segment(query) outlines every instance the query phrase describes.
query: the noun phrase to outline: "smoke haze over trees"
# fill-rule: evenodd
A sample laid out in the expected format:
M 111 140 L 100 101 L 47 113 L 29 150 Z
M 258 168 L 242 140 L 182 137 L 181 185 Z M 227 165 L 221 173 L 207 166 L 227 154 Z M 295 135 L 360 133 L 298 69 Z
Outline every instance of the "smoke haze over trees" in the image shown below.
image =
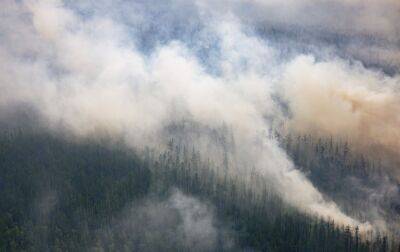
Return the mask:
M 118 1 L 4 0 L 0 13 L 0 119 L 1 133 L 0 164 L 1 209 L 0 224 L 2 249 L 9 250 L 137 250 L 141 251 L 174 250 L 203 250 L 352 251 L 394 250 L 398 248 L 400 224 L 400 74 L 400 2 L 393 0 L 335 0 L 325 1 L 305 0 L 280 2 L 275 0 L 239 1 L 178 0 Z

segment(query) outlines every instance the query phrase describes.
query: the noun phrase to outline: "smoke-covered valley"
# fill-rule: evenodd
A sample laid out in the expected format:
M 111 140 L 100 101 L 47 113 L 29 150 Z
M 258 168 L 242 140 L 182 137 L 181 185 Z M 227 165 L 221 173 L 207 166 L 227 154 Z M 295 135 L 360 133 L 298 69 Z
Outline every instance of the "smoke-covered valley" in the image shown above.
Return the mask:
M 400 3 L 394 0 L 376 1 L 341 0 L 323 1 L 308 0 L 280 2 L 275 0 L 239 1 L 180 0 L 120 1 L 20 1 L 4 0 L 0 12 L 0 118 L 3 137 L 3 166 L 12 165 L 12 153 L 25 153 L 11 143 L 18 143 L 30 153 L 22 159 L 50 168 L 48 184 L 39 187 L 32 209 L 39 207 L 40 217 L 31 217 L 44 227 L 64 225 L 71 219 L 77 222 L 84 249 L 158 251 L 165 246 L 171 250 L 296 250 L 261 238 L 266 244 L 246 242 L 264 234 L 255 232 L 250 223 L 240 224 L 229 216 L 247 216 L 242 208 L 233 214 L 220 205 L 223 198 L 232 209 L 247 192 L 252 195 L 248 209 L 263 209 L 277 203 L 269 218 L 277 220 L 280 211 L 292 213 L 301 220 L 320 219 L 337 227 L 349 227 L 351 234 L 360 233 L 364 241 L 390 237 L 393 244 L 387 246 L 394 251 L 400 235 L 400 169 L 400 27 Z M 97 170 L 89 167 L 91 162 L 101 166 L 97 152 L 85 151 L 81 144 L 88 142 L 133 155 L 140 168 L 137 175 L 151 178 L 148 186 L 127 189 L 140 191 L 136 199 L 123 189 L 104 188 L 106 204 L 112 204 L 114 196 L 117 207 L 99 205 L 94 209 L 74 208 L 75 200 L 63 207 L 59 196 L 75 188 L 73 177 L 88 173 L 97 179 L 93 186 L 107 179 L 123 180 L 123 175 L 96 174 Z M 53 250 L 45 239 L 56 240 L 54 233 L 41 230 L 32 240 L 34 250 Z M 68 150 L 68 146 L 89 154 L 81 162 L 65 161 L 67 165 L 81 167 L 81 172 L 55 160 L 74 159 L 74 151 Z M 4 169 L 0 182 L 9 185 L 18 184 L 18 171 Z M 63 175 L 72 181 L 65 191 L 53 183 Z M 50 220 L 51 212 L 67 214 L 63 224 Z M 13 200 L 6 200 L 2 210 L 9 213 Z M 81 180 L 90 183 L 84 192 L 92 190 L 90 176 Z M 41 145 L 47 146 L 43 152 L 33 151 Z M 67 212 L 60 209 L 74 209 L 70 219 Z M 30 230 L 32 223 L 28 221 L 22 226 Z M 119 158 L 109 164 L 119 167 Z M 300 248 L 310 252 L 309 243 Z M 73 249 L 66 242 L 62 248 Z

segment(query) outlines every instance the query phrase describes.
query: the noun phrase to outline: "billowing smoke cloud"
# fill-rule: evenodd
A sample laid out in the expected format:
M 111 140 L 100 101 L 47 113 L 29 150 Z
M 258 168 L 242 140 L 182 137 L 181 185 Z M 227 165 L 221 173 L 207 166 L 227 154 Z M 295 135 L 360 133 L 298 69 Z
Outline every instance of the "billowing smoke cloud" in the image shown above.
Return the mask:
M 276 141 L 268 137 L 272 121 L 285 121 L 285 116 L 275 98 L 281 90 L 293 113 L 292 122 L 296 129 L 317 131 L 326 134 L 346 134 L 358 137 L 376 137 L 376 143 L 384 144 L 380 120 L 390 120 L 384 124 L 386 133 L 399 134 L 395 126 L 398 122 L 398 103 L 395 92 L 396 79 L 380 75 L 360 67 L 352 67 L 336 61 L 318 63 L 310 58 L 302 56 L 286 62 L 280 59 L 281 51 L 259 37 L 243 23 L 243 12 L 237 13 L 233 9 L 226 14 L 206 1 L 172 1 L 170 9 L 161 3 L 159 11 L 149 11 L 147 4 L 131 3 L 131 19 L 123 21 L 111 14 L 121 12 L 110 7 L 110 15 L 101 15 L 104 9 L 95 4 L 90 12 L 85 4 L 77 6 L 56 1 L 32 1 L 22 2 L 6 1 L 1 11 L 0 80 L 0 105 L 2 109 L 10 109 L 23 103 L 36 109 L 50 128 L 63 129 L 77 136 L 90 136 L 103 131 L 122 138 L 133 148 L 151 147 L 163 149 L 165 145 L 165 128 L 172 123 L 187 120 L 212 128 L 218 128 L 223 124 L 229 125 L 235 138 L 238 167 L 253 167 L 273 185 L 286 201 L 303 211 L 334 219 L 339 223 L 369 228 L 369 223 L 362 223 L 344 214 L 335 203 L 329 201 L 296 169 Z M 164 24 L 155 13 L 162 13 L 167 9 L 172 13 L 165 15 L 171 19 L 176 11 L 190 10 L 195 21 L 180 29 L 173 30 L 175 18 Z M 312 2 L 305 4 L 293 3 L 295 16 Z M 396 27 L 387 27 L 381 35 L 396 33 Z M 385 146 L 398 146 L 394 139 L 388 137 Z M 372 27 L 367 34 L 381 32 Z M 160 24 L 150 29 L 144 24 Z M 277 5 L 273 1 L 264 3 L 260 5 Z M 389 15 L 382 22 L 391 23 Z M 340 30 L 345 27 L 340 25 L 333 30 Z M 360 127 L 368 129 L 358 134 Z M 177 20 L 187 18 L 177 15 Z M 309 27 L 314 24 L 299 23 Z
M 381 73 L 367 70 L 358 64 L 352 65 L 342 61 L 318 62 L 311 57 L 301 56 L 290 63 L 285 70 L 283 83 L 290 110 L 293 114 L 288 126 L 294 130 L 306 134 L 316 134 L 327 137 L 331 136 L 337 139 L 347 140 L 357 148 L 378 158 L 396 158 L 400 147 L 400 77 L 387 77 Z

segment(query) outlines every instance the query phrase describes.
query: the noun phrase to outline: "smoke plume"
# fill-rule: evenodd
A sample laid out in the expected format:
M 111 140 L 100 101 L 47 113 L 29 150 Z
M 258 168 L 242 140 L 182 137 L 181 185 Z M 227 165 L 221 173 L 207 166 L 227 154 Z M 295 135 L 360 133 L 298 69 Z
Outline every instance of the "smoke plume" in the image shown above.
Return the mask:
M 318 4 L 311 9 L 317 18 L 309 18 L 303 13 L 314 1 L 291 1 L 292 5 L 281 6 L 275 1 L 238 2 L 214 4 L 208 1 L 169 1 L 167 6 L 159 1 L 124 3 L 120 9 L 106 0 L 95 4 L 85 2 L 75 4 L 68 1 L 6 1 L 2 4 L 0 28 L 0 111 L 11 110 L 21 104 L 34 107 L 49 128 L 67 132 L 75 136 L 95 136 L 101 131 L 122 138 L 133 148 L 151 147 L 162 150 L 166 145 L 165 127 L 173 123 L 187 120 L 216 129 L 225 124 L 231 128 L 237 145 L 237 166 L 242 169 L 253 167 L 278 191 L 287 202 L 306 212 L 333 219 L 339 223 L 370 229 L 370 223 L 361 223 L 343 213 L 335 203 L 326 199 L 293 164 L 269 133 L 275 122 L 287 122 L 295 131 L 351 138 L 364 146 L 370 141 L 395 153 L 399 147 L 399 117 L 400 107 L 398 94 L 399 78 L 343 60 L 318 54 L 318 60 L 301 52 L 285 54 L 285 48 L 259 35 L 252 25 L 277 25 L 290 28 L 296 23 L 309 32 L 318 22 L 320 30 L 329 30 L 337 36 L 352 33 L 358 36 L 376 36 L 384 41 L 373 44 L 379 48 L 382 43 L 391 46 L 398 41 L 399 29 L 391 23 L 399 19 L 394 13 L 399 7 L 396 1 L 386 1 L 382 5 L 376 1 L 334 1 L 330 4 Z M 349 27 L 337 19 L 334 13 L 327 17 L 321 14 L 337 7 L 339 14 L 349 18 L 354 27 Z M 287 115 L 276 97 L 288 104 L 291 116 Z M 352 16 L 348 11 L 359 6 L 366 7 Z M 263 12 L 276 13 L 265 20 L 260 17 Z M 367 22 L 371 17 L 378 22 L 373 24 Z M 280 18 L 288 14 L 292 14 L 286 21 Z M 351 43 L 344 47 L 349 50 Z

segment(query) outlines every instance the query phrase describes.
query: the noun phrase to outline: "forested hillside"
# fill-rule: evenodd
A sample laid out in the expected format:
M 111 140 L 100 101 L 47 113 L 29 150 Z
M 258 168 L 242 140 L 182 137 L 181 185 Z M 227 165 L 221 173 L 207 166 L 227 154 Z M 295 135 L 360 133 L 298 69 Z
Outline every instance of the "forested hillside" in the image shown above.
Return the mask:
M 1 200 L 0 237 L 1 251 L 79 251 L 83 250 L 128 251 L 190 250 L 227 251 L 384 251 L 397 249 L 395 242 L 384 235 L 374 234 L 361 234 L 357 228 L 338 226 L 332 221 L 309 216 L 284 203 L 260 178 L 254 175 L 248 183 L 239 178 L 224 176 L 224 169 L 201 161 L 198 153 L 188 146 L 175 145 L 172 138 L 167 152 L 157 153 L 149 149 L 138 154 L 126 148 L 122 142 L 102 140 L 81 140 L 77 142 L 68 141 L 50 134 L 38 131 L 10 130 L 2 133 L 0 139 L 0 196 Z M 185 214 L 168 205 L 175 190 L 180 190 L 177 197 L 190 206 L 194 202 L 202 202 L 198 208 L 202 209 L 204 204 L 214 217 L 210 219 L 213 231 L 199 237 L 212 240 L 190 240 L 184 235 L 178 239 L 180 223 L 185 223 Z M 191 222 L 193 229 L 198 224 L 204 231 L 206 218 L 196 210 L 195 217 Z M 263 189 L 255 193 L 249 183 Z M 191 201 L 184 197 L 195 197 Z
M 326 195 L 330 197 L 336 202 L 349 214 L 359 219 L 376 221 L 376 225 L 389 230 L 397 237 L 400 235 L 400 228 L 398 224 L 400 216 L 400 186 L 397 181 L 387 173 L 388 165 L 384 160 L 375 159 L 367 154 L 360 153 L 360 151 L 353 151 L 351 147 L 352 145 L 346 141 L 336 140 L 332 138 L 317 138 L 310 135 L 289 135 L 282 136 L 277 135 L 282 147 L 286 149 L 291 158 L 299 169 L 306 174 L 309 179 Z
M 400 252 L 400 0 L 233 0 L 0 0 L 0 252 L 17 251 L 259 251 L 313 251 Z

